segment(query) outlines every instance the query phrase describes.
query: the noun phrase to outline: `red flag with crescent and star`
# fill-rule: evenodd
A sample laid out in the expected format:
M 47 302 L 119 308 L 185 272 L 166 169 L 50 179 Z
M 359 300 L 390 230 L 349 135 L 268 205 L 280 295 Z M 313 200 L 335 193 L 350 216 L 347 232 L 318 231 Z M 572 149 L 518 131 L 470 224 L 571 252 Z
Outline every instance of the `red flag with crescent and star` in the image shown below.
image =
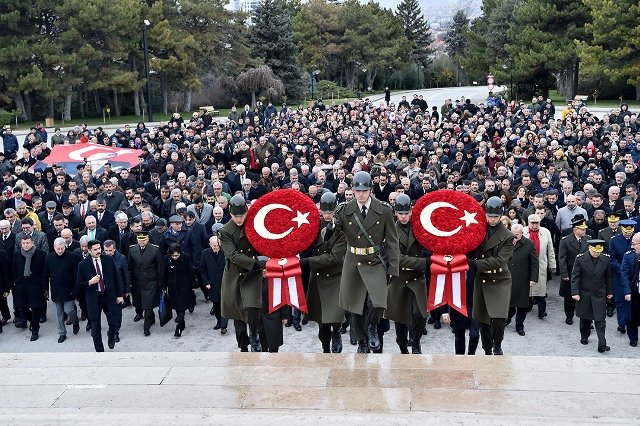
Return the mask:
M 266 275 L 268 283 L 269 314 L 283 306 L 290 305 L 306 313 L 307 307 L 302 281 L 302 274 L 298 255 L 305 250 L 316 240 L 320 227 L 320 217 L 316 204 L 306 195 L 296 190 L 284 189 L 271 192 L 259 198 L 249 208 L 245 224 L 245 233 L 248 239 L 257 252 L 270 258 L 266 266 Z
M 466 316 L 468 315 L 466 300 L 466 273 L 469 269 L 465 255 L 481 245 L 486 235 L 486 220 L 483 208 L 474 198 L 461 192 L 450 190 L 438 190 L 425 195 L 416 202 L 411 219 L 412 229 L 417 240 L 432 253 L 430 270 L 431 275 L 427 305 L 429 311 L 445 304 L 450 306 Z

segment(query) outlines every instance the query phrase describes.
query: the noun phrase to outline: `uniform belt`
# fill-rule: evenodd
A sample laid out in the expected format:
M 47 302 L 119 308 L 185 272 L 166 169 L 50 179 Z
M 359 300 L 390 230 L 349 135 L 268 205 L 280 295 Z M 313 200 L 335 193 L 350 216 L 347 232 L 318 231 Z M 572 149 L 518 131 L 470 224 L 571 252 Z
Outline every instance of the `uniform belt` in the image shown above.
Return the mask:
M 359 248 L 361 247 L 355 247 L 349 246 L 349 251 L 354 254 L 357 255 L 367 255 L 376 253 L 381 251 L 382 247 L 381 245 L 375 245 L 377 246 Z

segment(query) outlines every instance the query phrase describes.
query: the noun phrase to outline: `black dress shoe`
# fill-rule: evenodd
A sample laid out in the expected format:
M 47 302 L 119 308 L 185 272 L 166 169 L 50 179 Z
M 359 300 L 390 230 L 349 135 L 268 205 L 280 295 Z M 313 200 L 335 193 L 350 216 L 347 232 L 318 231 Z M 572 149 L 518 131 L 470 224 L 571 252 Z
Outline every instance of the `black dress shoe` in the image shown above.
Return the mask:
M 141 314 L 136 314 L 134 317 L 134 322 L 138 322 L 143 319 L 143 315 Z
M 8 321 L 9 321 L 10 317 L 6 318 L 2 318 L 1 323 L 2 321 L 2 325 L 7 325 Z
M 633 347 L 637 347 L 638 342 L 636 341 L 632 342 L 630 342 L 629 345 Z
M 80 328 L 79 324 L 74 324 L 73 327 L 73 334 L 78 334 L 78 333 L 80 329 Z
M 613 309 L 607 309 L 606 312 L 607 317 L 613 317 L 614 311 Z
M 617 327 L 617 329 L 620 333 L 625 334 L 626 332 L 626 328 L 624 326 L 621 326 Z
M 212 307 L 210 311 L 210 315 L 213 315 L 211 316 L 215 315 L 214 308 Z
M 25 329 L 27 329 L 27 324 L 22 322 L 16 322 L 15 325 L 16 328 Z
M 287 327 L 291 327 L 293 325 L 291 321 L 287 321 L 284 326 Z
M 194 312 L 194 308 L 193 306 L 188 309 L 189 313 L 193 313 Z
M 307 325 L 308 323 L 308 318 L 305 316 L 307 315 L 303 315 L 302 321 L 302 325 Z
M 118 343 L 120 342 L 120 339 L 119 334 L 116 334 L 115 337 L 115 342 Z
M 300 330 L 301 332 L 302 328 L 299 324 L 295 324 L 297 325 L 294 325 L 294 329 L 299 332 Z
M 583 345 L 587 345 L 588 343 L 588 339 L 587 337 L 583 337 L 582 339 L 581 337 L 580 343 Z
M 216 330 L 220 329 L 221 328 L 219 324 L 216 324 L 213 329 Z
M 63 343 L 66 339 L 66 335 L 60 335 L 58 339 L 58 343 Z
M 427 321 L 428 324 L 434 324 L 435 320 L 434 318 L 430 316 Z
M 510 325 L 511 321 L 511 318 L 507 318 L 505 322 L 505 325 L 508 325 L 506 326 Z
M 358 344 L 357 353 L 369 353 L 369 349 L 367 346 L 366 342 L 362 341 L 357 343 Z
M 249 338 L 250 340 L 251 352 L 262 352 L 262 348 L 259 336 L 257 333 L 254 335 L 250 335 Z
M 538 316 L 539 319 L 542 319 L 547 316 L 547 313 L 545 312 L 541 312 L 543 313 L 539 313 Z
M 607 351 L 610 351 L 610 347 L 605 345 L 606 346 L 599 346 L 598 348 L 598 352 L 603 353 Z
M 239 351 L 244 352 L 248 352 L 248 348 L 249 347 L 245 346 L 239 349 L 241 350 Z
M 227 333 L 227 328 L 221 328 L 221 334 L 223 335 Z
M 435 321 L 434 326 L 435 329 L 440 329 L 441 327 L 441 322 L 439 321 Z
M 574 321 L 573 322 L 573 318 L 566 318 L 565 323 L 569 325 L 573 325 Z
M 398 344 L 400 351 L 400 353 L 403 354 L 409 354 L 408 348 L 406 343 L 400 343 Z
M 129 299 L 130 298 L 125 298 L 124 302 L 122 306 L 123 309 L 128 307 L 132 305 Z
M 72 325 L 72 321 L 69 319 L 67 319 L 65 323 L 67 325 Z
M 412 344 L 412 354 L 422 354 L 421 347 L 421 346 L 419 342 L 417 343 L 414 342 L 413 346 Z
M 114 349 L 115 345 L 115 336 L 108 336 L 108 345 L 109 349 Z
M 181 329 L 179 325 L 177 325 L 175 330 L 174 337 L 180 337 L 181 335 L 182 330 Z
M 377 327 L 374 326 L 370 324 L 367 328 L 367 331 L 368 345 L 371 350 L 375 350 L 379 349 L 380 345 L 380 342 L 377 330 Z
M 521 336 L 525 336 L 525 334 L 526 334 L 524 330 L 518 330 L 517 333 Z
M 358 344 L 359 343 L 355 340 L 357 339 L 351 338 L 350 338 L 350 344 L 354 346 Z
M 493 349 L 493 355 L 503 355 L 503 350 L 502 352 L 501 346 L 495 346 Z
M 145 335 L 143 336 L 150 336 L 151 332 L 150 334 L 150 330 L 144 330 L 143 334 Z
M 38 340 L 39 336 L 38 333 L 32 333 L 30 340 L 30 341 L 34 341 Z
M 89 321 L 86 326 L 86 330 L 88 333 L 91 329 L 91 324 Z
M 341 353 L 343 349 L 342 339 L 339 330 L 335 330 L 332 332 L 331 341 L 331 352 L 334 353 Z

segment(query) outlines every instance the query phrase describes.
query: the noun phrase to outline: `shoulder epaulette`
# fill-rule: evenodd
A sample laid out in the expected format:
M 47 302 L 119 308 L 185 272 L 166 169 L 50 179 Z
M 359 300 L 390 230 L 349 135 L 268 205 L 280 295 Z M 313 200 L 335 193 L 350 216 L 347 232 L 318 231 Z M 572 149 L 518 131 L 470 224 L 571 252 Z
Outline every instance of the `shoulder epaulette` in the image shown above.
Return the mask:
M 381 204 L 388 207 L 389 208 L 393 210 L 393 208 L 389 203 L 384 201 L 380 201 Z
M 628 250 L 628 251 L 623 254 L 629 254 L 634 252 L 634 250 Z
M 583 253 L 579 253 L 576 257 L 576 258 L 584 255 L 585 253 L 584 251 Z
M 601 255 L 608 257 L 610 257 L 610 255 L 605 253 L 601 253 Z
M 154 247 L 159 248 L 159 246 L 155 244 L 150 243 L 148 244 Z
M 563 237 L 560 239 L 564 239 L 569 237 L 571 235 L 567 235 Z

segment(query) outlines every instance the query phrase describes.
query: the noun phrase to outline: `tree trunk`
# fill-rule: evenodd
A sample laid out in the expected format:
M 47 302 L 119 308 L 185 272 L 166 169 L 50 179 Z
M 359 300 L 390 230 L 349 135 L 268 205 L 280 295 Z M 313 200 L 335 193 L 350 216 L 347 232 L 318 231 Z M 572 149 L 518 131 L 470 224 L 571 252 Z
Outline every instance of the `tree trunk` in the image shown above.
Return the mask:
M 116 89 L 113 89 L 113 94 L 114 112 L 115 116 L 119 117 L 121 115 L 120 113 L 119 100 L 118 93 Z
M 567 82 L 566 89 L 566 99 L 575 99 L 577 92 L 578 82 L 579 62 L 576 58 L 568 68 L 566 72 L 566 78 Z
M 78 93 L 78 97 L 80 110 L 80 117 L 83 118 L 85 117 L 85 101 L 84 90 L 80 90 Z
M 30 96 L 28 92 L 24 92 L 23 94 L 24 104 L 26 119 L 28 120 L 32 120 L 32 107 L 31 100 Z
M 168 91 L 165 84 L 164 78 L 162 78 L 161 81 L 162 101 L 162 106 L 163 114 L 168 114 Z
M 55 118 L 54 101 L 53 99 L 50 99 L 48 105 L 48 113 L 47 117 L 50 118 Z
M 253 91 L 251 93 L 251 105 L 252 109 L 255 109 L 256 105 L 256 93 L 257 92 Z
M 638 86 L 637 84 L 635 88 L 636 90 L 636 95 L 635 99 L 636 101 L 640 101 L 640 83 Z
M 140 116 L 141 115 L 140 104 L 140 92 L 138 91 L 134 91 L 133 93 L 134 113 L 136 116 Z
M 13 95 L 14 101 L 16 108 L 19 113 L 21 118 L 25 120 L 27 120 L 25 109 L 24 102 L 22 95 L 20 92 L 15 92 Z
M 187 90 L 184 94 L 184 98 L 182 111 L 185 112 L 190 112 L 191 110 L 192 96 L 192 92 L 191 90 Z
M 71 110 L 72 98 L 73 90 L 72 86 L 68 86 L 67 88 L 67 92 L 65 98 L 65 103 L 63 115 L 63 120 L 66 121 L 70 121 L 71 119 Z
M 94 98 L 95 110 L 96 113 L 102 113 L 102 108 L 100 100 L 99 92 L 96 89 L 93 93 Z

